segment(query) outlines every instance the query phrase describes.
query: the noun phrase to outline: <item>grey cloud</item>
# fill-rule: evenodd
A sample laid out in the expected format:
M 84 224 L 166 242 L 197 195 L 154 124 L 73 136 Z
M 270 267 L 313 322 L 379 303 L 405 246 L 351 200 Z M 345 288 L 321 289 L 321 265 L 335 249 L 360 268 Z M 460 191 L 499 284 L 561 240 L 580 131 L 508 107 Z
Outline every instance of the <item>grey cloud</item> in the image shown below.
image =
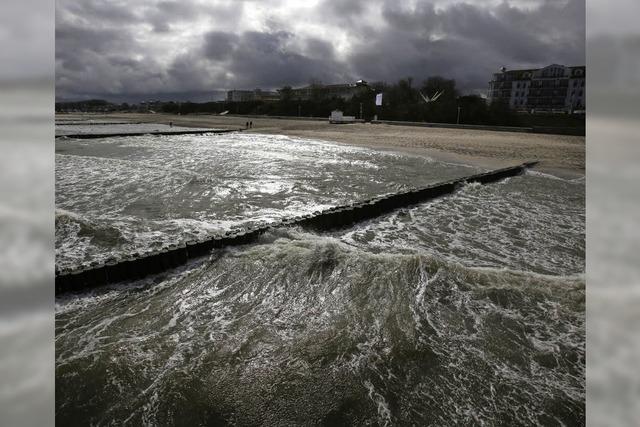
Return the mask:
M 298 40 L 294 34 L 285 31 L 271 32 L 260 32 L 250 31 L 238 35 L 219 32 L 212 32 L 205 35 L 203 50 L 207 59 L 214 63 L 223 61 L 225 69 L 236 77 L 230 84 L 234 87 L 257 87 L 274 88 L 286 85 L 306 84 L 310 79 L 316 79 L 329 83 L 340 81 L 345 78 L 350 78 L 344 71 L 344 66 L 333 60 L 334 54 L 332 45 L 325 41 L 313 38 Z M 304 54 L 295 51 L 289 44 L 304 46 Z
M 333 0 L 324 0 L 316 7 L 316 12 L 325 19 L 347 25 L 361 24 L 363 14 L 368 6 L 375 5 L 376 1 L 366 0 L 334 1 Z
M 64 76 L 67 80 L 81 76 L 83 81 L 91 79 L 91 75 L 87 75 L 96 65 L 95 58 L 100 58 L 100 63 L 109 62 L 114 58 L 121 58 L 109 69 L 117 70 L 122 63 L 117 63 L 123 58 L 130 58 L 135 52 L 135 46 L 131 43 L 132 35 L 126 30 L 87 28 L 59 20 L 56 29 L 56 75 Z M 111 76 L 111 81 L 117 81 L 123 77 L 119 73 Z M 95 85 L 102 85 L 105 83 L 97 81 Z
M 160 1 L 156 6 L 156 10 L 163 15 L 167 15 L 184 19 L 194 18 L 198 13 L 198 9 L 196 5 L 188 2 L 172 1 Z
M 304 85 L 312 79 L 333 83 L 358 79 L 393 81 L 411 75 L 416 82 L 435 74 L 456 78 L 462 91 L 485 91 L 492 73 L 503 65 L 509 68 L 541 66 L 556 62 L 571 65 L 582 65 L 585 61 L 584 22 L 585 0 L 552 1 L 540 0 L 539 7 L 525 10 L 514 7 L 507 1 L 493 7 L 481 2 L 456 3 L 443 7 L 435 7 L 432 1 L 419 0 L 409 7 L 395 0 L 360 0 L 344 2 L 323 1 L 305 18 L 327 27 L 327 38 L 295 33 L 290 17 L 277 14 L 278 0 L 259 2 L 202 2 L 197 0 L 127 3 L 91 0 L 86 2 L 61 0 L 58 5 L 56 38 L 57 46 L 56 59 L 59 91 L 78 93 L 97 87 L 109 93 L 132 91 L 166 92 L 223 90 L 233 88 L 276 88 L 285 85 Z M 189 22 L 197 17 L 211 24 L 201 35 L 184 39 L 178 56 L 170 59 L 168 67 L 137 41 L 136 35 L 144 31 L 165 32 L 181 41 L 174 24 Z M 242 28 L 244 13 L 256 7 L 274 5 L 274 11 L 261 22 L 257 31 L 231 30 L 237 25 Z M 334 31 L 346 31 L 350 51 L 340 52 L 332 35 Z M 383 17 L 381 21 L 367 19 L 372 11 Z
M 153 91 L 165 89 L 162 83 L 166 80 L 160 67 L 152 57 L 142 55 L 142 59 L 137 59 L 142 51 L 136 43 L 131 30 L 125 27 L 119 29 L 88 27 L 59 18 L 56 28 L 56 89 L 58 97 L 86 93 L 99 93 L 112 94 L 142 91 Z
M 206 33 L 204 42 L 203 53 L 207 58 L 215 60 L 220 60 L 230 56 L 236 48 L 238 37 L 234 34 L 217 31 Z
M 168 22 L 164 21 L 159 21 L 149 20 L 152 25 L 153 31 L 157 33 L 167 33 L 171 31 L 171 26 Z
M 493 72 L 503 65 L 511 68 L 546 65 L 553 62 L 580 65 L 584 64 L 584 0 L 571 0 L 565 4 L 546 2 L 540 8 L 526 11 L 509 6 L 506 2 L 492 9 L 472 4 L 461 3 L 442 9 L 437 9 L 429 2 L 420 2 L 411 8 L 399 6 L 397 2 L 387 1 L 381 9 L 388 28 L 374 39 L 361 44 L 349 60 L 355 72 L 374 80 L 393 80 L 399 77 L 410 75 L 419 80 L 435 73 L 456 78 L 462 90 L 485 90 L 487 82 Z
M 241 17 L 244 6 L 243 2 L 228 2 L 224 4 L 217 4 L 208 2 L 200 3 L 196 1 L 182 1 L 166 0 L 144 8 L 144 17 L 152 26 L 154 32 L 167 32 L 172 31 L 172 24 L 187 22 L 203 16 L 210 17 L 213 21 L 222 22 L 228 24 L 237 22 Z
M 388 24 L 393 28 L 402 29 L 409 32 L 420 32 L 437 29 L 439 23 L 436 14 L 434 4 L 427 2 L 417 3 L 414 8 L 409 8 L 403 7 L 401 3 L 395 2 L 384 2 L 382 6 L 382 14 Z
M 327 60 L 331 60 L 334 56 L 334 49 L 331 43 L 317 38 L 307 38 L 305 42 L 306 46 L 305 51 L 311 55 L 316 58 L 321 58 Z
M 75 16 L 80 17 L 89 22 L 100 23 L 100 27 L 109 24 L 114 24 L 118 25 L 127 24 L 134 24 L 140 20 L 139 16 L 135 11 L 130 2 L 105 2 L 101 0 L 85 0 L 81 1 L 59 0 L 57 7 L 57 11 L 62 10 Z
M 333 55 L 331 45 L 317 40 L 303 40 L 302 44 L 313 45 L 320 48 L 320 52 L 310 51 L 303 54 L 295 51 L 288 46 L 288 42 L 294 42 L 296 38 L 293 34 L 283 31 L 272 33 L 252 32 L 243 33 L 239 38 L 235 50 L 228 63 L 227 69 L 236 76 L 236 85 L 248 87 L 263 86 L 269 88 L 279 87 L 289 84 L 294 85 L 305 84 L 311 79 L 317 79 L 329 83 L 342 80 L 345 76 L 344 66 L 331 59 Z
M 198 13 L 196 5 L 188 2 L 168 1 L 162 1 L 151 7 L 145 8 L 144 13 L 148 21 L 152 26 L 154 32 L 159 32 L 159 33 L 171 31 L 171 24 L 178 22 L 187 21 L 196 17 Z
M 172 63 L 168 70 L 167 75 L 169 82 L 169 86 L 180 88 L 181 91 L 190 91 L 205 90 L 214 81 L 216 76 L 212 74 L 200 60 L 200 58 L 188 54 L 179 57 Z
M 58 25 L 56 29 L 56 34 L 57 54 L 66 57 L 71 56 L 83 51 L 92 51 L 97 53 L 120 52 L 128 50 L 130 45 L 131 35 L 127 32 L 120 30 L 86 28 L 72 25 Z

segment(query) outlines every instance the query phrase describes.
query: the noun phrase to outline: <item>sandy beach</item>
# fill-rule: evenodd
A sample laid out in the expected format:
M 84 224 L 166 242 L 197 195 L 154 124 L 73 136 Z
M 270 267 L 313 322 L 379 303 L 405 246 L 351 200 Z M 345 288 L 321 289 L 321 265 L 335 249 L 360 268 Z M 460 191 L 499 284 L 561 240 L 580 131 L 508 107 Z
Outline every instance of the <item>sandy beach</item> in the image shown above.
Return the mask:
M 352 124 L 334 125 L 324 121 L 297 119 L 251 118 L 235 116 L 197 115 L 180 116 L 170 114 L 115 113 L 111 114 L 56 114 L 56 120 L 69 120 L 80 119 L 161 123 L 190 127 L 208 127 L 228 129 L 244 128 L 248 120 L 253 121 L 253 128 L 244 132 L 288 135 L 369 147 L 375 149 L 407 152 L 428 156 L 438 160 L 475 165 L 488 168 L 504 167 L 525 161 L 540 160 L 537 170 L 564 177 L 577 177 L 585 174 L 585 136 L 574 136 L 437 128 L 375 124 Z

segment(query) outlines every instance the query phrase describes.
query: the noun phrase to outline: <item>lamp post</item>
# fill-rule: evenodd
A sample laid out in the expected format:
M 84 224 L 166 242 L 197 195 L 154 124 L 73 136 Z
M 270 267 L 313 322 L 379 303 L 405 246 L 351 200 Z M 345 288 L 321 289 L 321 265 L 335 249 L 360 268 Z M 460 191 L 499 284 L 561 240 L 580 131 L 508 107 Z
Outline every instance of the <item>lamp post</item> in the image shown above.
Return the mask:
M 461 108 L 462 107 L 458 106 L 457 111 L 457 124 L 460 124 L 460 118 Z

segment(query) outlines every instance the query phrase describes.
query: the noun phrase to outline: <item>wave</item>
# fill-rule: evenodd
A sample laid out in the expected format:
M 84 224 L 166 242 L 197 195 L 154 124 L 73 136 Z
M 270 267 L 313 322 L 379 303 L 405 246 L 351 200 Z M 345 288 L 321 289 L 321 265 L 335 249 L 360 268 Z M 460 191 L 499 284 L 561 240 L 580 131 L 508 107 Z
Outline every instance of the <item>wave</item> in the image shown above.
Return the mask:
M 530 176 L 540 177 L 555 180 L 561 181 L 569 183 L 585 183 L 585 176 L 575 177 L 577 178 L 563 178 L 555 175 L 542 172 L 530 169 L 527 169 L 525 173 Z
M 302 420 L 356 424 L 471 424 L 479 420 L 497 424 L 543 423 L 554 418 L 567 423 L 584 413 L 584 278 L 547 276 L 515 271 L 471 268 L 433 256 L 397 254 L 376 254 L 352 248 L 330 237 L 312 237 L 294 230 L 282 230 L 265 235 L 261 244 L 223 250 L 168 277 L 85 297 L 83 303 L 59 301 L 57 320 L 57 380 L 60 422 L 80 415 L 70 408 L 86 405 L 83 422 L 98 423 L 119 419 L 157 424 L 216 419 L 239 425 L 298 423 Z M 104 378 L 87 384 L 86 378 Z

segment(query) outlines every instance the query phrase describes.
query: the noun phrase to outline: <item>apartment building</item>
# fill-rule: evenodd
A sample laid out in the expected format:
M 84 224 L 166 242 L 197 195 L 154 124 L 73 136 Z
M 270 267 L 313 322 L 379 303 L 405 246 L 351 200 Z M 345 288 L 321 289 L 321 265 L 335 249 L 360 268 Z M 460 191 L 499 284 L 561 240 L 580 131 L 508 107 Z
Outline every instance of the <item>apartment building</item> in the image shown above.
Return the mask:
M 500 102 L 504 103 L 514 110 L 534 112 L 569 112 L 584 111 L 586 104 L 586 66 L 566 66 L 553 64 L 546 67 L 537 69 L 507 70 L 503 67 L 500 72 L 493 75 L 493 80 L 489 82 L 489 89 L 488 98 L 489 102 Z

